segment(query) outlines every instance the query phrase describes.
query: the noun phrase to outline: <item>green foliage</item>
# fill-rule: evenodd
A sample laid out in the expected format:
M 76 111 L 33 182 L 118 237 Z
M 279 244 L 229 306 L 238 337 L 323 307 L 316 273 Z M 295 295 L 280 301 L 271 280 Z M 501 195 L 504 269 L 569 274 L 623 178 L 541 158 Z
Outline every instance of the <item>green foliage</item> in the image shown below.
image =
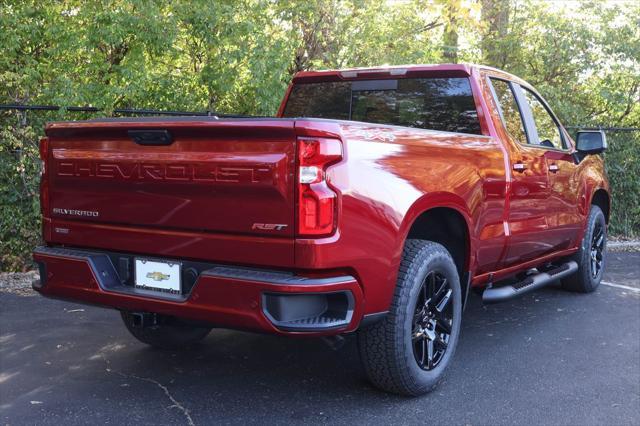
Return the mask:
M 566 124 L 640 127 L 640 5 L 636 2 L 582 2 L 572 9 L 562 8 L 560 2 L 529 0 L 411 0 L 396 2 L 373 0 L 192 0 L 125 0 L 97 1 L 67 0 L 48 2 L 32 0 L 0 0 L 0 103 L 75 105 L 103 107 L 105 116 L 116 108 L 140 108 L 214 111 L 262 115 L 273 115 L 293 74 L 300 70 L 375 65 L 461 61 L 478 62 L 502 68 L 535 84 Z M 29 251 L 39 240 L 38 171 L 37 143 L 46 120 L 89 119 L 89 115 L 62 111 L 56 113 L 0 111 L 0 269 L 13 270 L 29 267 Z M 610 134 L 611 148 L 606 157 L 615 199 L 611 227 L 613 233 L 640 235 L 639 187 L 640 141 L 637 133 Z
M 535 86 L 551 104 L 564 122 L 579 125 L 605 124 L 636 127 L 640 127 L 640 3 L 623 3 L 584 2 L 573 14 L 558 13 L 558 3 L 528 2 L 510 2 L 495 0 L 482 0 L 489 3 L 501 5 L 498 12 L 507 10 L 507 21 L 488 29 L 481 61 L 519 76 Z
M 2 120 L 4 125 L 0 130 L 0 137 L 2 141 L 0 145 L 0 264 L 1 270 L 20 270 L 28 266 L 28 256 L 35 245 L 39 242 L 40 236 L 39 200 L 38 195 L 39 170 L 37 136 L 41 129 L 24 125 L 24 117 L 3 113 Z
M 610 222 L 610 233 L 616 235 L 636 236 L 640 235 L 640 179 L 637 178 L 640 174 L 640 131 L 633 132 L 608 132 L 608 138 L 609 148 L 605 155 L 608 176 L 612 190 L 613 201 Z

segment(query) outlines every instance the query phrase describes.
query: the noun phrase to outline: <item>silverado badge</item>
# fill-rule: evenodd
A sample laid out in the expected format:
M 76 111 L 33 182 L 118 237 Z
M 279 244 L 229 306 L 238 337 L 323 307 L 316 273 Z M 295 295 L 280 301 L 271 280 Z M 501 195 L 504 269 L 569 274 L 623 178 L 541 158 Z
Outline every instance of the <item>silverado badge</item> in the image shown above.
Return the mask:
M 164 274 L 160 272 L 151 272 L 147 273 L 146 277 L 154 280 L 155 281 L 160 281 L 167 280 L 171 277 L 170 276 L 169 274 Z

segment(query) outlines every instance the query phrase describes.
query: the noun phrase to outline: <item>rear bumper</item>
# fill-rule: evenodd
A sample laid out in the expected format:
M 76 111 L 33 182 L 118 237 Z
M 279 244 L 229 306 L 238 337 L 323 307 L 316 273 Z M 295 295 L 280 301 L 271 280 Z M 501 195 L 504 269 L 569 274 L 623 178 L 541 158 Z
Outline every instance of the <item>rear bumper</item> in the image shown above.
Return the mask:
M 39 264 L 41 280 L 34 283 L 34 289 L 45 296 L 136 312 L 151 312 L 209 323 L 215 326 L 265 332 L 277 334 L 304 334 L 327 335 L 349 332 L 356 330 L 363 316 L 363 293 L 356 279 L 349 275 L 319 278 L 309 278 L 281 272 L 217 265 L 196 265 L 197 272 L 195 282 L 185 295 L 163 294 L 135 288 L 127 279 L 116 261 L 132 256 L 104 252 L 52 247 L 38 247 L 33 254 L 33 259 Z

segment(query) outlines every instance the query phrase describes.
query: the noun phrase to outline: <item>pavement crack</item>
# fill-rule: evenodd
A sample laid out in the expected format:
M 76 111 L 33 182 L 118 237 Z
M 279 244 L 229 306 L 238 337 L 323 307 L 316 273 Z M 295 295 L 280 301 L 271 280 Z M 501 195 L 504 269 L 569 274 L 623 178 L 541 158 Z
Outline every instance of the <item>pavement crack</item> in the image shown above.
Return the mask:
M 195 424 L 189 413 L 189 411 L 177 400 L 172 396 L 168 388 L 159 382 L 153 379 L 139 376 L 131 374 L 127 374 L 115 371 L 114 372 L 126 378 L 133 378 L 141 381 L 145 381 L 154 384 L 163 390 L 163 391 L 167 397 L 173 404 L 168 408 L 176 408 L 181 411 L 190 426 L 195 426 Z
M 172 404 L 169 408 L 176 408 L 182 413 L 186 420 L 189 426 L 195 426 L 195 423 L 190 415 L 189 410 L 187 409 L 172 395 L 167 386 L 164 385 L 158 381 L 150 378 L 144 377 L 139 376 L 134 374 L 127 374 L 110 368 L 110 363 L 108 359 L 103 356 L 103 359 L 107 365 L 106 371 L 108 372 L 117 374 L 124 378 L 135 379 L 146 382 L 154 384 L 161 389 Z

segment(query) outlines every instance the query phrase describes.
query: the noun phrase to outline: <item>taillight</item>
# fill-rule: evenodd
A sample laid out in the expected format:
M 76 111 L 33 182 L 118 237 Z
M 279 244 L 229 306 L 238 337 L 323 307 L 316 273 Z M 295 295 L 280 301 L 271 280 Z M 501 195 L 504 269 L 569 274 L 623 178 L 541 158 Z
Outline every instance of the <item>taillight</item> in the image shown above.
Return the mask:
M 49 140 L 45 137 L 40 140 L 39 150 L 41 163 L 40 195 L 40 200 L 41 212 L 43 216 L 47 216 L 49 211 L 49 195 L 47 167 L 47 162 L 49 147 Z
M 298 236 L 326 236 L 332 234 L 335 230 L 337 219 L 338 197 L 336 192 L 329 186 L 326 176 L 326 168 L 342 159 L 342 143 L 336 139 L 300 137 L 298 141 Z

